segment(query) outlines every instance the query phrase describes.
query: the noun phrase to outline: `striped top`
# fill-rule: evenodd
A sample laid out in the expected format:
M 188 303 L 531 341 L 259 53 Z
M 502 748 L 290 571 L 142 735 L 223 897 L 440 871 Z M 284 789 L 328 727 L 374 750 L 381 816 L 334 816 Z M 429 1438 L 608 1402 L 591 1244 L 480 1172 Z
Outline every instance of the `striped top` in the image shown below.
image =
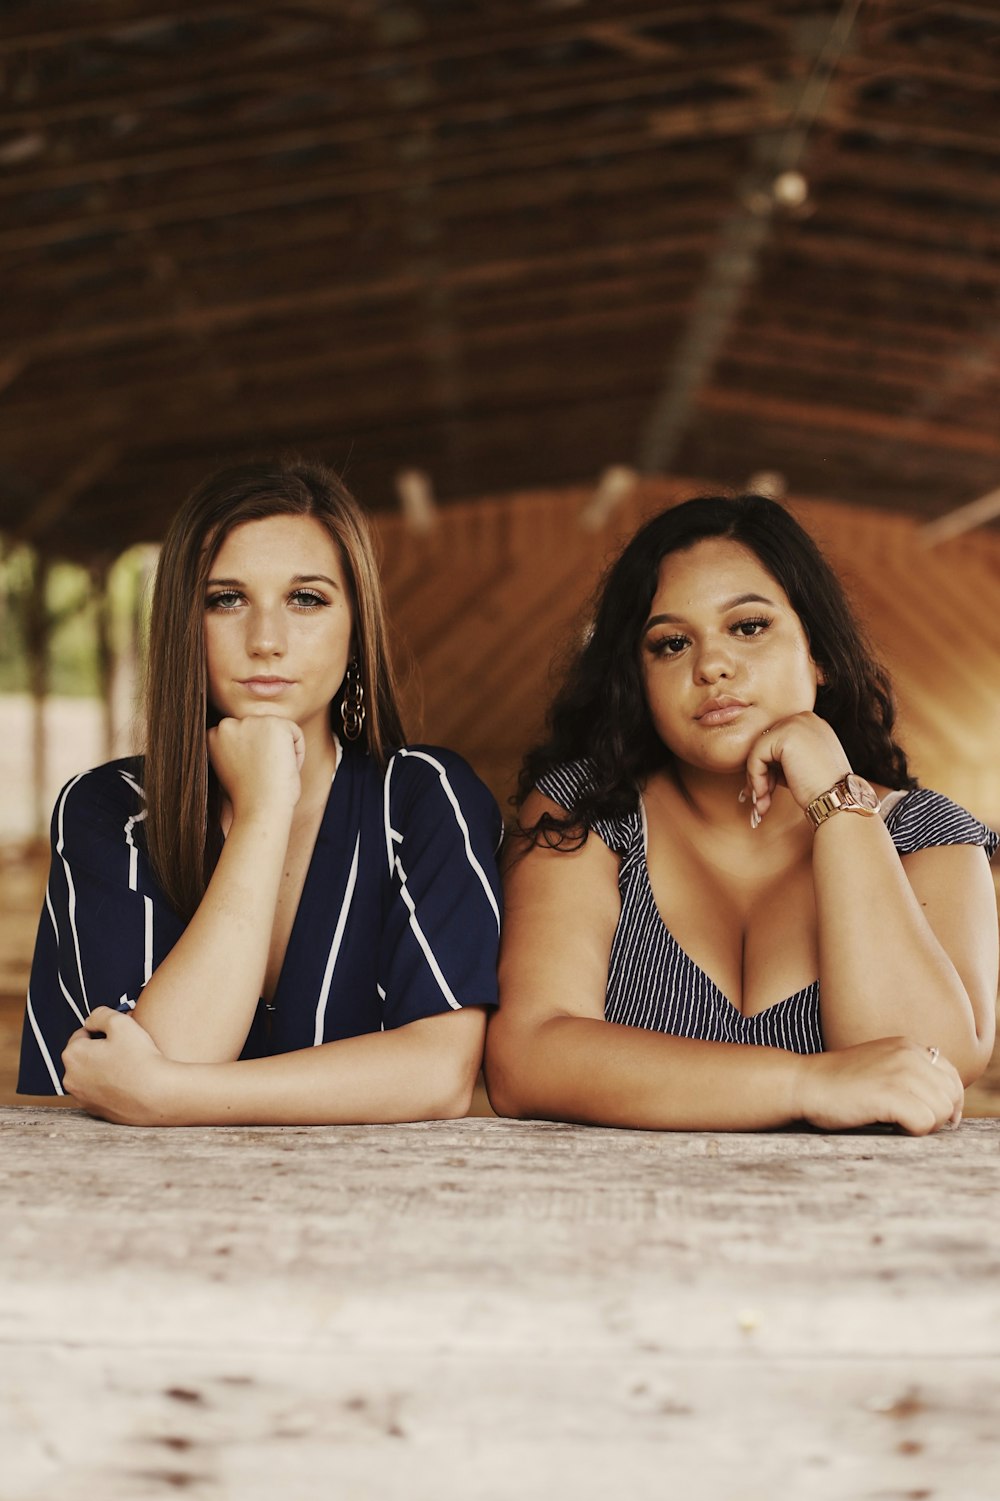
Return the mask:
M 496 962 L 500 916 L 500 894 L 495 858 L 501 834 L 500 813 L 490 793 L 459 756 L 427 745 L 402 748 L 391 758 L 384 777 L 366 753 L 349 745 L 339 757 L 268 1018 L 260 1005 L 241 1056 L 262 1056 L 390 1028 L 467 1004 L 496 1005 Z M 153 879 L 142 834 L 145 815 L 141 757 L 108 763 L 73 779 L 60 793 L 52 820 L 52 864 L 34 955 L 23 1031 L 18 1091 L 63 1094 L 60 1054 L 68 1038 L 95 1006 L 133 1002 L 186 927 Z
M 819 980 L 757 1014 L 744 1016 L 681 947 L 666 926 L 655 903 L 646 860 L 646 829 L 640 800 L 635 810 L 619 818 L 596 820 L 591 828 L 620 859 L 618 878 L 622 908 L 611 950 L 604 1016 L 610 1021 L 705 1040 L 765 1045 L 803 1053 L 823 1051 Z M 945 797 L 925 788 L 904 794 L 888 815 L 885 822 L 900 856 L 933 846 L 960 844 L 980 845 L 991 858 L 1000 839 L 970 814 Z M 585 761 L 556 767 L 537 782 L 538 789 L 566 809 L 572 809 L 588 775 Z

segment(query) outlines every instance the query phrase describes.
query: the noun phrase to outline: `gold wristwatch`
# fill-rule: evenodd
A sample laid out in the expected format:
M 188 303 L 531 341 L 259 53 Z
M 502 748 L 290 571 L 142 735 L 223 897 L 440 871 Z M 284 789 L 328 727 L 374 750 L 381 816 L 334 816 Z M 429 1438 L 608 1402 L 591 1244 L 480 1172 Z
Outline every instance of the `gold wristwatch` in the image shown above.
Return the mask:
M 850 772 L 830 789 L 813 799 L 805 810 L 806 816 L 817 829 L 830 817 L 841 811 L 850 811 L 866 817 L 873 817 L 880 807 L 880 800 L 876 792 L 867 781 Z

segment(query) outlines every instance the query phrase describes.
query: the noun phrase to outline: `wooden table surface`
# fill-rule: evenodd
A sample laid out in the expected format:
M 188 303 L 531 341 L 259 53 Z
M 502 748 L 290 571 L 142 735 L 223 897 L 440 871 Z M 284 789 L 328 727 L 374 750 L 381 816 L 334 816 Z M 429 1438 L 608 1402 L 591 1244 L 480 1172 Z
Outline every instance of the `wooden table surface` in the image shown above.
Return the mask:
M 922 1141 L 888 1134 L 658 1134 L 479 1119 L 411 1126 L 146 1131 L 107 1126 L 74 1111 L 0 1110 L 3 1254 L 0 1269 L 0 1497 L 8 1501 L 145 1501 L 149 1498 L 374 1501 L 664 1501 L 671 1497 L 781 1501 L 866 1497 L 993 1501 L 1000 1493 L 1000 1121 L 979 1121 Z

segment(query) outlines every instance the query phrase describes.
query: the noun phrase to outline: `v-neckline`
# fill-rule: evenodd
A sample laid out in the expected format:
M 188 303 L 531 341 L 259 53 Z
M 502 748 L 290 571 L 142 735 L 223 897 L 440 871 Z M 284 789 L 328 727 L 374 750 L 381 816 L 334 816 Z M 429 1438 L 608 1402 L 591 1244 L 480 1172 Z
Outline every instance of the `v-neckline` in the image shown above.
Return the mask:
M 819 988 L 819 977 L 785 997 L 752 1014 L 745 1013 L 730 999 L 707 971 L 697 963 L 681 944 L 668 926 L 659 907 L 652 885 L 648 863 L 648 822 L 642 792 L 638 791 L 639 830 L 641 845 L 641 869 L 644 892 L 656 920 L 667 939 L 694 971 L 710 985 L 716 996 L 734 1015 L 748 1024 Z M 899 795 L 891 791 L 883 801 L 894 799 L 884 816 L 884 821 L 891 834 L 891 824 L 906 797 L 910 795 L 908 790 L 903 790 Z
M 745 1013 L 730 999 L 707 971 L 696 962 L 675 936 L 665 920 L 657 902 L 648 866 L 648 824 L 644 800 L 640 791 L 638 798 L 641 848 L 641 869 L 644 892 L 656 920 L 664 935 L 693 970 L 711 986 L 716 998 L 736 1016 L 748 1024 L 816 989 L 819 983 L 818 977 L 789 995 L 752 1014 Z

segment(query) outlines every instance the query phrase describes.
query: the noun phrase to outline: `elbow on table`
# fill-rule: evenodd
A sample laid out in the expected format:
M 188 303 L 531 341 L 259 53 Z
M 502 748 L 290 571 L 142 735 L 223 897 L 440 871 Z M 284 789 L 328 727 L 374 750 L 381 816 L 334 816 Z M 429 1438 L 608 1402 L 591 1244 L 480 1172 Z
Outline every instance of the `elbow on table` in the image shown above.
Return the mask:
M 537 1113 L 528 1108 L 527 1102 L 507 1086 L 498 1084 L 494 1074 L 484 1070 L 484 1079 L 489 1102 L 494 1114 L 503 1119 L 520 1120 L 537 1118 Z
M 498 1117 L 517 1120 L 529 1118 L 532 1112 L 526 1107 L 526 1103 L 499 1070 L 484 1065 L 484 1081 L 491 1108 Z
M 468 1116 L 472 1105 L 480 1064 L 480 1053 L 472 1057 L 464 1054 L 457 1056 L 444 1055 L 435 1059 L 424 1075 L 424 1083 L 412 1118 L 426 1121 L 459 1119 Z
M 956 1069 L 965 1088 L 975 1084 L 989 1066 L 993 1054 L 996 1030 L 996 1008 L 994 1000 L 975 999 L 965 994 L 964 998 L 966 1014 L 961 1024 L 954 1029 L 953 1040 L 942 1035 L 940 1041 L 933 1039 Z
M 953 1061 L 962 1081 L 963 1087 L 967 1088 L 976 1083 L 987 1069 L 993 1056 L 995 1037 L 995 1026 L 979 1029 L 964 1056 Z
M 959 1025 L 948 1029 L 943 1027 L 932 1032 L 933 1043 L 955 1068 L 965 1089 L 975 1084 L 989 1066 L 994 1051 L 995 1025 L 992 1009 L 977 1016 L 970 1003 L 968 1017 Z M 924 1034 L 924 1030 L 906 1026 L 905 1021 L 893 1032 L 869 1025 L 838 1028 L 828 1023 L 824 1024 L 824 1051 L 835 1052 L 890 1036 L 904 1038 L 922 1048 L 933 1045 Z
M 494 1023 L 488 1032 L 483 1064 L 483 1077 L 491 1108 L 499 1117 L 517 1120 L 538 1117 L 538 1109 L 533 1109 L 525 1087 L 525 1070 L 521 1064 L 520 1051 L 499 1037 L 494 1040 Z
M 453 1079 L 449 1085 L 438 1091 L 425 1118 L 429 1120 L 452 1120 L 464 1118 L 469 1115 L 474 1095 L 475 1079 L 464 1075 Z

